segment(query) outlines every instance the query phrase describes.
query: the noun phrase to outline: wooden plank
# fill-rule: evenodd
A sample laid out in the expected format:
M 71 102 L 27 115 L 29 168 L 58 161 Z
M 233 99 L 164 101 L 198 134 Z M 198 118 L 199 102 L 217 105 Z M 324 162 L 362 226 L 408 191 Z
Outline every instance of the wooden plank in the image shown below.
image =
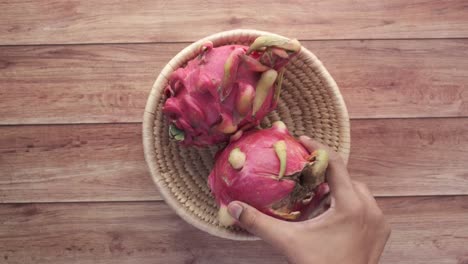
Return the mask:
M 405 119 L 367 120 L 352 120 L 351 125 L 352 134 L 351 145 L 351 154 L 349 164 L 350 173 L 354 179 L 365 182 L 376 195 L 381 196 L 420 195 L 433 195 L 468 194 L 468 118 L 444 118 L 440 119 Z
M 467 208 L 468 196 L 460 197 L 445 197 L 391 198 L 378 199 L 379 205 L 382 209 L 392 227 L 392 233 L 381 260 L 381 263 L 412 263 L 416 264 L 431 263 L 445 264 L 454 263 L 458 263 L 462 264 L 468 262 L 468 250 L 466 246 L 468 239 L 468 218 L 465 217 Z
M 0 202 L 12 202 L 100 201 L 157 200 L 161 198 L 152 183 L 145 164 L 141 142 L 141 124 L 110 124 L 108 125 L 59 125 L 37 126 L 5 126 L 0 128 Z M 373 120 L 352 120 L 352 150 L 349 166 L 353 178 L 368 184 L 376 196 L 449 195 L 468 194 L 468 118 L 455 118 L 451 119 L 395 119 Z
M 160 199 L 152 181 L 148 174 L 141 143 L 141 124 L 114 124 L 112 125 L 71 125 L 0 127 L 0 202 L 16 202 L 90 201 L 111 200 L 115 201 L 130 200 Z
M 190 226 L 173 213 L 171 209 L 161 202 L 145 202 L 119 203 L 91 203 L 0 205 L 0 259 L 8 264 L 73 263 L 164 263 L 284 263 L 284 259 L 264 242 L 239 242 L 222 239 L 209 235 Z M 381 198 L 378 202 L 392 227 L 393 231 L 383 256 L 381 263 L 435 263 L 439 264 L 465 263 L 468 255 L 466 244 L 468 237 L 468 219 L 466 215 L 468 196 L 458 197 L 429 197 Z
M 140 44 L 138 45 L 103 45 L 0 47 L 0 124 L 92 123 L 123 122 L 140 122 L 148 93 L 158 73 L 171 57 L 187 44 Z M 304 42 L 305 46 L 317 54 L 325 64 L 340 86 L 352 118 L 421 117 L 434 117 L 468 116 L 468 40 L 378 40 L 374 41 L 314 41 Z
M 16 47 L 4 47 L 0 48 L 1 65 L 0 70 L 0 114 L 2 124 L 80 123 L 103 122 L 124 122 L 141 121 L 146 100 L 153 83 L 160 70 L 161 66 L 168 62 L 171 55 L 175 54 L 181 49 L 181 45 L 118 45 L 90 46 L 79 46 Z
M 161 42 L 174 41 L 192 41 L 215 32 L 238 28 L 253 28 L 270 31 L 302 39 L 342 39 L 407 38 L 459 38 L 468 36 L 468 20 L 466 16 L 468 6 L 464 0 L 450 0 L 446 1 L 430 0 L 407 1 L 403 0 L 386 0 L 375 2 L 360 0 L 354 1 L 344 0 L 322 1 L 318 0 L 298 2 L 290 1 L 275 2 L 267 1 L 248 1 L 238 0 L 227 2 L 200 2 L 187 0 L 174 2 L 145 0 L 136 2 L 131 1 L 108 0 L 96 2 L 84 2 L 75 0 L 61 1 L 46 0 L 41 2 L 33 1 L 5 1 L 1 3 L 0 24 L 1 45 L 37 44 L 92 43 Z
M 314 42 L 304 45 L 318 55 L 339 85 L 352 118 L 383 118 L 406 117 L 445 117 L 468 116 L 468 60 L 468 40 L 418 40 L 402 41 L 392 40 L 390 41 L 352 41 L 324 42 Z

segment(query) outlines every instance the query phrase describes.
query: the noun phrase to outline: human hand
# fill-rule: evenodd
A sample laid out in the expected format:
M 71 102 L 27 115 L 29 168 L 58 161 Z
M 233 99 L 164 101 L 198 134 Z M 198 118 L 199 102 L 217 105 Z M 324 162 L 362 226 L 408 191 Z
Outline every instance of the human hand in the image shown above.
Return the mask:
M 336 263 L 351 264 L 373 264 L 378 262 L 390 234 L 390 228 L 375 200 L 365 184 L 351 180 L 343 160 L 337 153 L 325 146 L 303 136 L 300 139 L 303 145 L 310 151 L 317 149 L 326 149 L 329 153 L 329 166 L 327 172 L 327 180 L 330 187 L 331 203 L 329 209 L 318 217 L 302 222 L 289 222 L 273 218 L 260 212 L 247 204 L 236 201 L 230 203 L 227 210 L 237 220 L 240 226 L 269 243 L 287 257 L 290 262 L 300 264 L 306 263 L 321 264 L 332 264 Z

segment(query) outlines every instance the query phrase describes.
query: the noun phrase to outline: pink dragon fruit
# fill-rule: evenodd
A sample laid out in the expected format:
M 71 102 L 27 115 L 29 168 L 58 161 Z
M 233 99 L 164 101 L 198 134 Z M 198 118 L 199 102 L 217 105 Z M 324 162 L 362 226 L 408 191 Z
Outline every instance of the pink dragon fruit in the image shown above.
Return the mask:
M 181 141 L 185 145 L 205 146 L 227 141 L 230 135 L 239 130 L 246 130 L 258 124 L 262 118 L 275 108 L 278 100 L 284 71 L 284 67 L 290 58 L 299 52 L 301 46 L 298 41 L 278 37 L 262 36 L 256 39 L 250 47 L 239 45 L 227 45 L 214 48 L 213 43 L 208 42 L 201 46 L 198 57 L 188 62 L 184 68 L 179 68 L 171 74 L 165 93 L 168 98 L 165 103 L 163 110 L 170 122 L 169 134 L 173 140 Z
M 240 131 L 231 137 L 231 141 L 228 146 L 217 154 L 215 165 L 209 176 L 208 184 L 220 207 L 219 214 L 220 223 L 226 226 L 232 225 L 235 221 L 227 212 L 227 206 L 231 201 L 238 200 L 251 205 L 264 213 L 280 219 L 296 221 L 307 219 L 312 212 L 319 207 L 329 191 L 328 185 L 325 181 L 325 172 L 328 165 L 328 153 L 324 150 L 316 150 L 311 154 L 294 137 L 290 135 L 284 123 L 279 121 L 270 128 L 261 130 Z

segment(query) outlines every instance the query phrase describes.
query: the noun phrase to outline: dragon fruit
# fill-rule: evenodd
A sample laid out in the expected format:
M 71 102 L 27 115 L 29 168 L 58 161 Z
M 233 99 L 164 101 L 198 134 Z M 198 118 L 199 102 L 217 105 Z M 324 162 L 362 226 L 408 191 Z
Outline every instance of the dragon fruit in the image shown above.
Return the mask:
M 172 139 L 179 141 L 185 145 L 205 146 L 227 141 L 231 135 L 239 130 L 246 130 L 259 124 L 260 120 L 277 106 L 285 66 L 291 57 L 298 53 L 301 48 L 299 41 L 279 37 L 267 36 L 259 36 L 250 47 L 239 45 L 230 45 L 214 47 L 212 42 L 207 42 L 200 47 L 199 55 L 194 59 L 188 62 L 184 68 L 179 68 L 170 75 L 168 84 L 165 89 L 165 93 L 168 98 L 163 107 L 163 111 L 170 121 L 169 134 Z
M 281 219 L 295 221 L 307 219 L 312 212 L 321 206 L 324 199 L 329 192 L 329 188 L 325 180 L 325 172 L 328 165 L 328 153 L 324 150 L 318 149 L 311 154 L 297 139 L 291 136 L 283 122 L 277 120 L 271 128 L 261 130 L 239 131 L 231 137 L 231 141 L 224 150 L 217 153 L 215 164 L 208 178 L 208 184 L 219 206 L 219 220 L 222 225 L 228 226 L 234 224 L 234 219 L 227 213 L 227 205 L 232 201 L 236 200 L 244 202 L 271 216 Z

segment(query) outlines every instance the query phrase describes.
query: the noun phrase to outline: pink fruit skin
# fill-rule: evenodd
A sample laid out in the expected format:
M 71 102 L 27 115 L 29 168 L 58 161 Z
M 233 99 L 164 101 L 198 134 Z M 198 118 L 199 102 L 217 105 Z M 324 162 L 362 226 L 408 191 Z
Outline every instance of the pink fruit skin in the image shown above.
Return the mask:
M 305 165 L 309 162 L 308 159 L 311 155 L 294 137 L 290 135 L 286 128 L 274 126 L 268 129 L 245 132 L 241 138 L 231 143 L 217 155 L 215 166 L 209 175 L 208 184 L 217 201 L 218 205 L 223 206 L 227 205 L 232 201 L 237 200 L 247 203 L 265 213 L 274 217 L 281 218 L 271 210 L 272 205 L 288 197 L 292 192 L 298 183 L 286 176 L 301 172 Z M 291 211 L 301 211 L 301 219 L 306 218 L 305 212 L 316 206 L 329 191 L 327 183 L 323 183 L 316 188 L 314 197 L 312 201 L 305 206 L 302 201 L 297 201 L 290 205 Z M 279 180 L 278 175 L 280 168 L 280 161 L 273 147 L 274 143 L 281 140 L 285 141 L 287 147 L 286 151 L 287 161 L 285 177 Z M 238 147 L 245 154 L 246 160 L 244 165 L 241 170 L 237 170 L 232 167 L 228 161 L 230 152 Z
M 181 144 L 188 145 L 205 146 L 227 141 L 230 135 L 240 129 L 257 125 L 262 118 L 277 106 L 273 99 L 274 89 L 269 92 L 264 103 L 256 114 L 252 117 L 252 106 L 246 114 L 240 115 L 236 108 L 236 103 L 241 92 L 250 89 L 255 88 L 262 73 L 250 70 L 241 59 L 240 56 L 234 56 L 233 63 L 238 63 L 239 67 L 233 67 L 232 75 L 236 77 L 231 81 L 226 89 L 231 89 L 229 96 L 222 102 L 218 90 L 223 80 L 225 63 L 231 53 L 244 54 L 249 47 L 240 45 L 228 45 L 215 48 L 209 47 L 205 54 L 190 61 L 184 68 L 180 68 L 171 74 L 168 85 L 165 89 L 165 93 L 168 98 L 165 103 L 163 110 L 170 122 L 185 133 L 185 138 Z M 253 53 L 251 57 L 258 57 L 258 53 Z M 233 71 L 237 70 L 237 75 Z

